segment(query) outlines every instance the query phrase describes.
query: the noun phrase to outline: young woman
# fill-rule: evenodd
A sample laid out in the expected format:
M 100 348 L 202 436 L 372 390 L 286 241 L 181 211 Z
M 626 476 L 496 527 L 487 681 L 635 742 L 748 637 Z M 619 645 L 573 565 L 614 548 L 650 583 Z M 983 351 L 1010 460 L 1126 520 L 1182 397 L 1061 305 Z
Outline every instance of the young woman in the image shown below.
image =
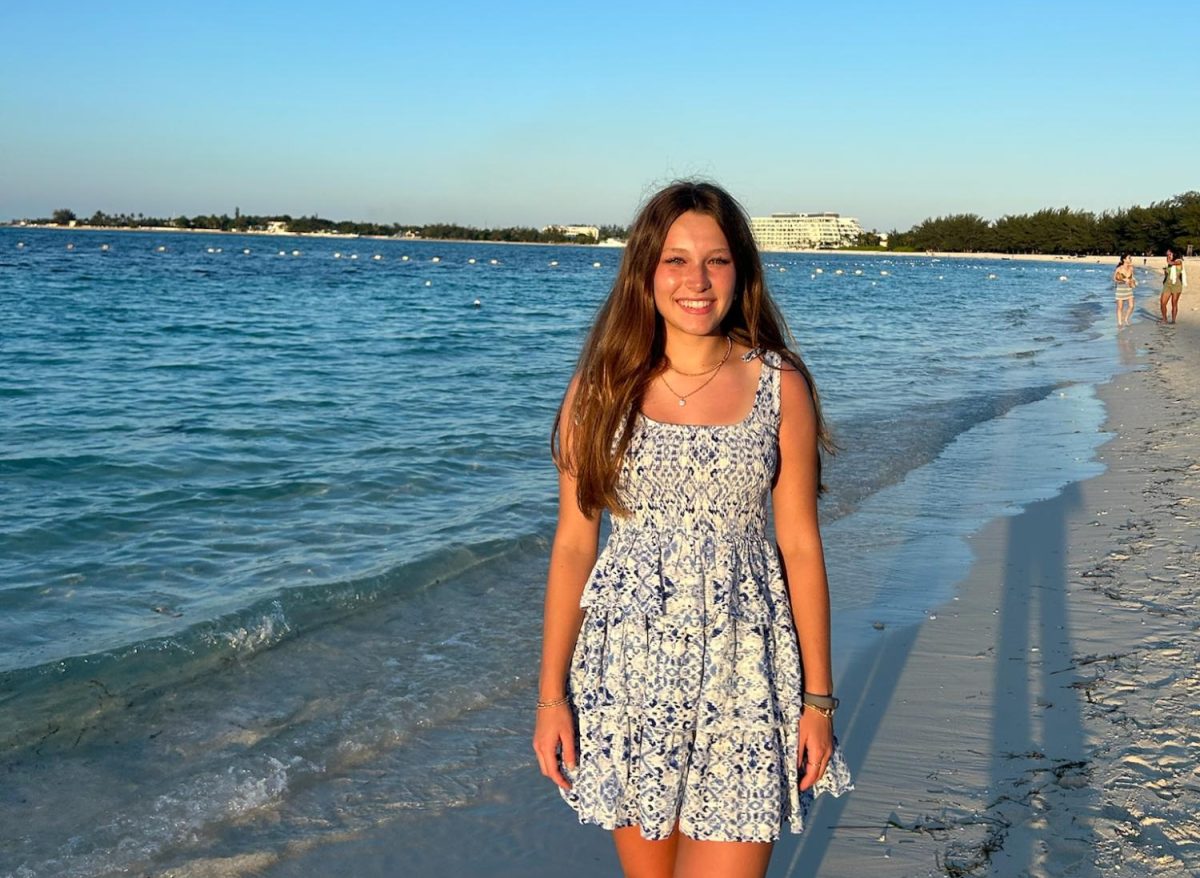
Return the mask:
M 1116 286 L 1115 290 L 1117 327 L 1129 325 L 1135 307 L 1134 296 L 1134 289 L 1137 285 L 1134 275 L 1132 256 L 1123 253 L 1112 277 Z
M 784 821 L 797 833 L 815 793 L 851 790 L 848 770 L 834 740 L 828 592 L 817 513 L 821 447 L 831 447 L 811 375 L 792 349 L 783 319 L 768 294 L 746 215 L 729 194 L 713 184 L 679 182 L 653 195 L 634 222 L 614 286 L 597 316 L 554 424 L 554 457 L 560 473 L 559 515 L 546 591 L 540 690 L 533 744 L 542 772 L 555 782 L 580 819 L 612 830 L 623 869 L 629 876 L 762 876 Z M 613 529 L 597 558 L 601 513 L 608 510 Z M 774 542 L 767 534 L 767 502 L 773 504 Z
M 1166 252 L 1166 265 L 1164 269 L 1164 275 L 1162 291 L 1160 295 L 1160 307 L 1163 323 L 1175 323 L 1177 319 L 1179 300 L 1184 287 L 1187 283 L 1183 260 L 1175 254 L 1173 250 L 1169 249 Z M 1170 318 L 1168 321 L 1168 305 L 1170 305 Z

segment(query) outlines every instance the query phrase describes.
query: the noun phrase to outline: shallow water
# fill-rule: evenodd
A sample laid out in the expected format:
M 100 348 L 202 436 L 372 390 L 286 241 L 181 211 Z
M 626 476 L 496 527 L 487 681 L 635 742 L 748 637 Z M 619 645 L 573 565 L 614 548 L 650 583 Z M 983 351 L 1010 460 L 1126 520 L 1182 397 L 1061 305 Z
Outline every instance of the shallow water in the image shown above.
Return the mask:
M 548 458 L 548 429 L 585 328 L 615 272 L 621 250 L 449 243 L 0 229 L 0 407 L 0 745 L 7 781 L 0 790 L 0 874 L 92 876 L 212 854 L 274 849 L 468 802 L 499 775 L 529 769 L 526 703 L 535 686 L 541 580 L 554 516 L 554 472 Z M 969 562 L 962 536 L 1093 471 L 1102 411 L 1089 386 L 1121 367 L 1108 326 L 1109 288 L 1103 268 L 1057 264 L 767 253 L 768 280 L 814 373 L 843 450 L 826 472 L 832 491 L 823 504 L 840 662 L 871 639 L 871 621 L 910 622 L 949 596 Z

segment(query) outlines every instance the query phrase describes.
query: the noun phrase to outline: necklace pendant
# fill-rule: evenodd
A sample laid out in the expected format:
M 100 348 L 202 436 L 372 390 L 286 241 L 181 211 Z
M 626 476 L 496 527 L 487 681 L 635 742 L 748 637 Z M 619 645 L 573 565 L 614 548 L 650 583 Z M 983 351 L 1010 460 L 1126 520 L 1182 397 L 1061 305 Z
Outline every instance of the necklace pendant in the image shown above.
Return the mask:
M 685 399 L 681 398 L 680 400 L 679 398 L 679 406 L 683 407 L 686 404 Z

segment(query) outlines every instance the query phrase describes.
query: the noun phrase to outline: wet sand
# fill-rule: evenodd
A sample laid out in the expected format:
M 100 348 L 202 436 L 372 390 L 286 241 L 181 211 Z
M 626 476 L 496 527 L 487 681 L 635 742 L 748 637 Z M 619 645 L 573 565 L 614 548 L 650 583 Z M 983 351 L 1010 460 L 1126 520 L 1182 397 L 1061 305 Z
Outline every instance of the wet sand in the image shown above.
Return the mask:
M 994 521 L 970 540 L 976 563 L 953 599 L 918 627 L 880 631 L 877 645 L 839 675 L 839 733 L 856 774 L 856 792 L 818 803 L 804 837 L 784 836 L 773 857 L 770 876 L 1101 876 L 1179 876 L 1200 874 L 1200 708 L 1200 293 L 1194 284 L 1184 297 L 1178 326 L 1159 324 L 1156 295 L 1142 295 L 1134 325 L 1118 333 L 1113 354 L 1132 369 L 1101 388 L 1111 438 L 1100 452 L 1108 470 L 1010 518 Z M 607 832 L 580 826 L 532 765 L 529 770 L 465 809 L 424 815 L 419 833 L 409 824 L 401 838 L 384 826 L 365 836 L 267 857 L 257 862 L 208 861 L 185 874 L 318 875 L 607 876 L 620 874 Z M 513 715 L 514 731 L 529 720 Z

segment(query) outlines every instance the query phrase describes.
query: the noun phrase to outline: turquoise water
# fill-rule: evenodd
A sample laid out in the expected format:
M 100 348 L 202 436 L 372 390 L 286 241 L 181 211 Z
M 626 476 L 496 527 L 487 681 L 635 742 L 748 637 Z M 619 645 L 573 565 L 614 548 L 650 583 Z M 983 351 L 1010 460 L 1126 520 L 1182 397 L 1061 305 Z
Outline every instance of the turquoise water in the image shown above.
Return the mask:
M 527 705 L 535 688 L 542 577 L 556 509 L 547 432 L 585 330 L 619 264 L 620 249 L 189 234 L 77 232 L 0 228 L 0 751 L 7 781 L 0 790 L 0 875 L 100 875 L 120 869 L 175 867 L 215 853 L 267 851 L 465 804 L 507 773 L 530 770 Z M 1090 387 L 1123 366 L 1110 328 L 1108 269 L 1064 264 L 836 255 L 765 254 L 770 284 L 815 375 L 843 450 L 830 466 L 824 510 L 840 663 L 869 642 L 872 621 L 914 622 L 947 597 L 970 563 L 963 536 L 1094 471 L 1103 412 Z

